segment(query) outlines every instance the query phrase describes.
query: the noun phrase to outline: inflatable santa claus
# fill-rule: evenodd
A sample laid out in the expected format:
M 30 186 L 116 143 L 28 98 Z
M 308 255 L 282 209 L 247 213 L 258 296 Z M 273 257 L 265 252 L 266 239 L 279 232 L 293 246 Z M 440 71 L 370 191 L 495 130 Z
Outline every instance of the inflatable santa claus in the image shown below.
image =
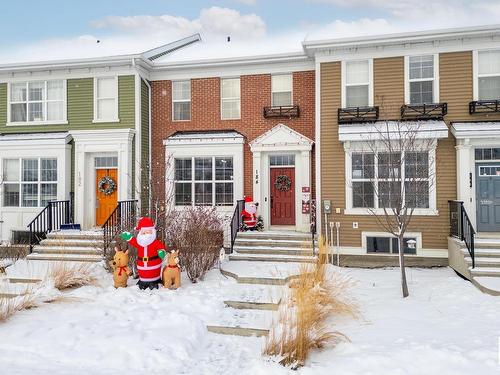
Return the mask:
M 156 229 L 153 222 L 150 218 L 144 217 L 139 219 L 135 230 L 139 231 L 135 239 L 130 232 L 125 232 L 120 235 L 121 238 L 137 249 L 137 268 L 139 276 L 139 280 L 138 284 L 139 288 L 143 290 L 147 288 L 153 289 L 158 288 L 158 284 L 161 280 L 161 271 L 162 261 L 165 256 L 167 248 L 162 242 L 156 239 Z
M 241 213 L 243 228 L 247 230 L 255 230 L 257 223 L 257 214 L 256 216 L 257 209 L 257 205 L 253 201 L 251 197 L 245 196 L 244 198 L 245 204 L 244 208 Z

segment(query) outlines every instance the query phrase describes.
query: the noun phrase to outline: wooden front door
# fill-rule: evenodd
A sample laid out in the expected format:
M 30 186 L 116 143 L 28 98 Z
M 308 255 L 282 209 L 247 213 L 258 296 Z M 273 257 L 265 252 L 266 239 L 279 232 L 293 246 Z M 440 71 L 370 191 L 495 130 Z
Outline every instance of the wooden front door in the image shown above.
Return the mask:
M 271 206 L 271 225 L 295 225 L 295 167 L 283 167 L 281 168 L 270 168 L 270 184 Z
M 118 182 L 117 177 L 118 173 L 116 168 L 111 168 L 109 169 L 96 169 L 96 225 L 99 226 L 103 225 L 106 220 L 112 212 L 117 206 L 117 196 Z M 114 191 L 110 194 L 106 194 L 99 189 L 100 181 L 105 177 L 109 177 L 115 182 L 115 186 Z M 103 187 L 107 188 L 107 185 Z

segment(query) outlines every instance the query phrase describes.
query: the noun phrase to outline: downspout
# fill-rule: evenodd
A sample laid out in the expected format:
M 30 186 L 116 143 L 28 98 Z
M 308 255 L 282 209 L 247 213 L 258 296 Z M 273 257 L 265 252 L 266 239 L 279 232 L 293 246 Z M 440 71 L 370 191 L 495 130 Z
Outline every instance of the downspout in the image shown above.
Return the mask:
M 149 163 L 148 170 L 148 192 L 149 190 L 148 199 L 148 212 L 151 213 L 152 205 L 152 198 L 151 193 L 152 189 L 152 181 L 151 183 L 152 173 L 152 131 L 151 127 L 152 123 L 152 97 L 151 99 L 152 90 L 151 86 L 146 78 L 142 76 L 139 70 L 136 66 L 135 58 L 132 59 L 132 64 L 136 69 L 138 76 L 143 80 L 146 85 L 148 89 L 148 165 Z

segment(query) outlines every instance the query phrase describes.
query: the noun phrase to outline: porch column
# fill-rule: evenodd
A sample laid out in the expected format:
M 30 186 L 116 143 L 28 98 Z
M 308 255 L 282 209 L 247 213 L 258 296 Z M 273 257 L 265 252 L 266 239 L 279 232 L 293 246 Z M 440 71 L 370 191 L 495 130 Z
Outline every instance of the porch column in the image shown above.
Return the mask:
M 301 164 L 300 175 L 301 173 L 300 182 L 301 187 L 309 187 L 311 194 L 311 198 L 312 200 L 311 181 L 311 163 L 310 150 L 301 150 Z M 309 214 L 301 214 L 302 204 L 302 188 L 299 192 L 299 206 L 300 210 L 298 212 L 302 218 L 301 228 L 298 229 L 307 231 L 309 228 Z
M 471 145 L 465 140 L 460 140 L 460 144 L 456 146 L 457 170 L 457 200 L 463 201 L 469 217 L 473 211 L 472 210 L 471 194 L 472 190 L 471 183 L 472 181 L 470 176 L 474 171 L 470 169 L 471 161 Z
M 262 187 L 261 158 L 261 151 L 257 151 L 253 153 L 253 166 L 252 170 L 253 186 L 253 198 L 255 202 L 258 202 L 260 207 L 263 207 L 263 201 L 262 192 L 261 185 Z

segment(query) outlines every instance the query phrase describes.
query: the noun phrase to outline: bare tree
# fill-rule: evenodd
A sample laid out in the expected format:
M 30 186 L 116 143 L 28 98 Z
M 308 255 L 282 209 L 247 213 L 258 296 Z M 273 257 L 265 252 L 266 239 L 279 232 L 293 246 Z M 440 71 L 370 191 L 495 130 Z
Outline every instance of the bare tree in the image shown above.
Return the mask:
M 375 124 L 376 131 L 367 136 L 365 144 L 366 149 L 359 153 L 353 153 L 352 162 L 353 173 L 363 176 L 363 182 L 352 181 L 353 199 L 356 207 L 362 206 L 368 209 L 382 229 L 397 238 L 402 290 L 403 298 L 409 295 L 405 271 L 404 238 L 412 220 L 415 210 L 429 208 L 430 195 L 435 183 L 435 157 L 436 139 L 427 136 L 423 137 L 418 122 L 407 121 L 380 121 Z

